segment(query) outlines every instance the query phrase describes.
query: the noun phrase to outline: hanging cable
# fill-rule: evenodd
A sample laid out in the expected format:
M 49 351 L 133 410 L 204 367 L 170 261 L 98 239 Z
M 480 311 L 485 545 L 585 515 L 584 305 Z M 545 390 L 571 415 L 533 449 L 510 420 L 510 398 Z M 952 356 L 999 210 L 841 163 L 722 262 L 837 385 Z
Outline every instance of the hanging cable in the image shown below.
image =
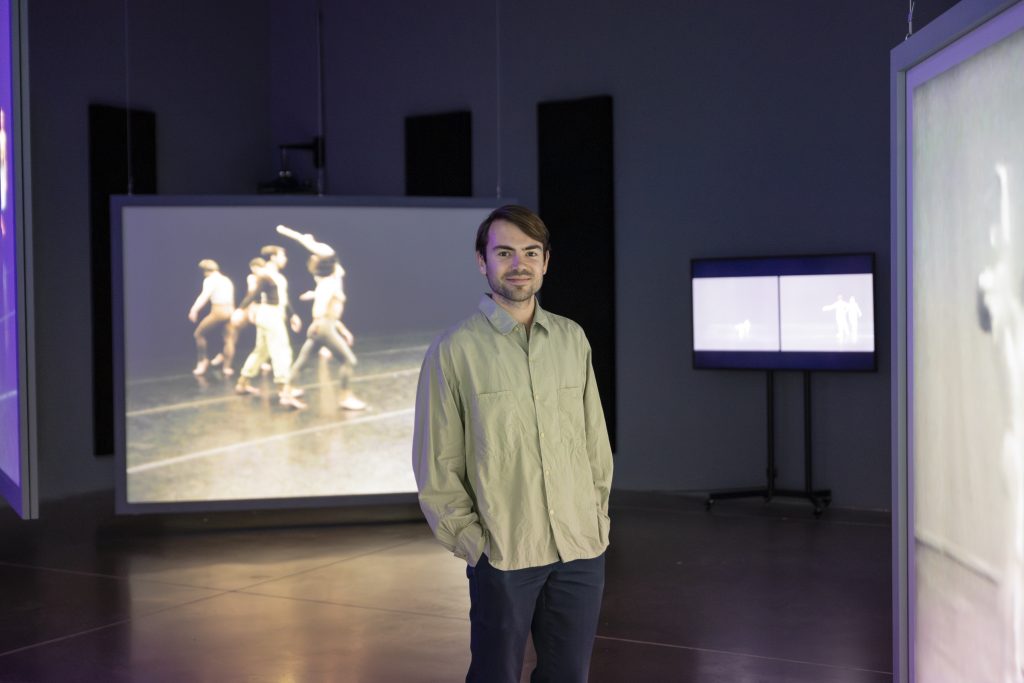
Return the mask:
M 916 1 L 917 0 L 909 0 L 909 6 L 907 18 L 908 26 L 908 31 L 905 37 L 905 40 L 910 38 L 913 33 L 913 17 Z
M 314 142 L 315 148 L 313 152 L 317 175 L 317 190 L 318 196 L 323 196 L 325 189 L 325 156 L 324 129 L 325 123 L 324 106 L 323 32 L 322 25 L 323 13 L 321 5 L 318 1 L 316 16 L 317 81 L 317 136 Z
M 124 62 L 125 66 L 125 113 L 126 121 L 125 125 L 126 145 L 127 194 L 132 196 L 134 187 L 132 156 L 132 139 L 131 114 L 130 65 L 128 0 L 124 0 L 123 5 Z
M 500 24 L 500 0 L 495 0 L 495 72 L 496 102 L 495 106 L 496 116 L 496 198 L 502 198 L 502 154 L 501 90 L 501 60 L 500 41 L 501 37 Z

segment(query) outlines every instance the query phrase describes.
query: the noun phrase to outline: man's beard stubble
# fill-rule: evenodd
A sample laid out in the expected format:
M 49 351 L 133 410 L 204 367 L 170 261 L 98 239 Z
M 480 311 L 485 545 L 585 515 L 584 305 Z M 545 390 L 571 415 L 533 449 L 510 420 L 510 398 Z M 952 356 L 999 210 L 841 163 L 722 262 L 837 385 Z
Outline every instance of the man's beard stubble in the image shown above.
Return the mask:
M 490 287 L 494 293 L 509 301 L 522 303 L 528 301 L 540 290 L 540 286 L 535 284 L 537 282 L 532 278 L 528 286 L 518 288 L 507 285 L 489 275 L 487 279 Z M 523 273 L 508 273 L 507 276 L 525 275 Z

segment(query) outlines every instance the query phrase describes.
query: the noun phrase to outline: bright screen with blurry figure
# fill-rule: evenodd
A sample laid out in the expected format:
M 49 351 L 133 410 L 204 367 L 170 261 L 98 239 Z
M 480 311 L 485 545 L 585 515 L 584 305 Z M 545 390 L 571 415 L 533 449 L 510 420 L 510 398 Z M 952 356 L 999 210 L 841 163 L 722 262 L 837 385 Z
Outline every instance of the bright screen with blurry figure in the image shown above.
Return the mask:
M 693 292 L 694 350 L 699 351 L 779 351 L 779 326 L 777 277 L 747 277 L 719 277 L 695 278 L 692 285 Z
M 475 264 L 474 232 L 493 207 L 471 199 L 460 205 L 348 205 L 336 200 L 301 200 L 173 199 L 123 198 L 115 209 L 117 320 L 117 360 L 123 371 L 118 387 L 120 495 L 123 511 L 282 506 L 303 501 L 413 493 L 416 489 L 411 467 L 411 441 L 418 374 L 427 346 L 440 332 L 474 313 L 486 285 Z
M 779 278 L 779 304 L 782 323 L 781 346 L 782 351 L 843 352 L 859 352 L 870 353 L 875 350 L 873 280 L 872 273 L 845 273 L 783 276 Z
M 907 72 L 908 152 L 912 177 L 908 187 L 910 282 L 911 415 L 910 419 L 912 490 L 911 639 L 915 681 L 1024 681 L 1024 133 L 1024 5 L 1016 5 Z

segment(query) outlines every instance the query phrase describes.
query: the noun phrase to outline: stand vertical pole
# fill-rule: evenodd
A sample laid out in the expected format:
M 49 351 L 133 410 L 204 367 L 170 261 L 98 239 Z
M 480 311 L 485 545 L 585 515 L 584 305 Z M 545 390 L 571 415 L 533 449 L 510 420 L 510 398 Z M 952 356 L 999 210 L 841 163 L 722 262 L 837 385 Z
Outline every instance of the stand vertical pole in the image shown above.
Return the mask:
M 811 421 L 812 417 L 811 412 L 811 376 L 809 371 L 803 371 L 803 378 L 804 400 L 804 435 L 805 489 L 809 495 L 813 493 L 812 472 L 812 436 Z
M 831 502 L 831 490 L 813 490 L 811 411 L 811 379 L 809 371 L 803 371 L 804 427 L 804 464 L 805 484 L 803 490 L 776 489 L 775 484 L 776 477 L 774 425 L 774 371 L 768 369 L 766 382 L 767 400 L 766 419 L 767 455 L 766 484 L 764 488 L 737 489 L 709 492 L 704 506 L 709 511 L 717 500 L 751 497 L 763 497 L 766 502 L 776 497 L 798 498 L 807 500 L 813 504 L 815 518 L 820 517 L 824 510 Z
M 767 430 L 767 465 L 766 478 L 767 486 L 766 497 L 768 501 L 774 496 L 774 487 L 776 475 L 775 461 L 774 414 L 774 371 L 769 370 L 766 372 L 767 378 L 767 410 L 766 414 Z

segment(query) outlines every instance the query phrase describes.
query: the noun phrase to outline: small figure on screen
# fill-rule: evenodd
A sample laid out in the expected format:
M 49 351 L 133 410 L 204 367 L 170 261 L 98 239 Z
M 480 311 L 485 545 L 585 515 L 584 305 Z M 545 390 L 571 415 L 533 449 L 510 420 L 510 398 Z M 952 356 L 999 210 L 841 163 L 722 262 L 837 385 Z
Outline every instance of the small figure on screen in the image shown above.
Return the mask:
M 822 308 L 823 311 L 834 311 L 836 326 L 836 337 L 840 344 L 847 342 L 850 337 L 850 327 L 848 314 L 849 306 L 840 293 L 832 304 L 827 305 Z
M 752 325 L 749 319 L 746 319 L 742 322 L 734 325 L 734 329 L 736 330 L 738 338 L 742 340 L 749 339 Z
M 1007 384 L 1006 430 L 1003 438 L 1002 462 L 1011 522 L 1007 525 L 1005 574 L 1000 583 L 1006 639 L 1005 651 L 1010 654 L 1005 681 L 1019 683 L 1024 680 L 1024 293 L 1021 288 L 1022 280 L 1021 260 L 1016 254 L 1011 225 L 1008 174 L 1007 167 L 999 163 L 995 168 L 1000 190 L 1000 219 L 990 227 L 989 240 L 995 261 L 981 272 L 978 279 L 979 295 L 979 324 L 985 332 L 991 333 L 994 346 L 1001 359 Z
M 198 323 L 193 334 L 197 352 L 197 364 L 193 371 L 194 375 L 201 376 L 206 373 L 211 363 L 208 354 L 208 346 L 207 335 L 216 327 L 223 327 L 223 348 L 220 356 L 227 361 L 226 367 L 229 367 L 234 353 L 234 332 L 230 324 L 234 303 L 234 286 L 231 280 L 220 272 L 220 268 L 217 262 L 211 259 L 203 259 L 197 264 L 204 276 L 202 289 L 189 310 L 188 319 L 194 323 L 198 320 L 200 311 L 209 303 L 210 309 L 206 316 Z
M 855 297 L 851 295 L 847 303 L 847 311 L 849 335 L 851 343 L 857 343 L 859 335 L 859 319 L 863 316 L 863 312 L 857 303 Z
M 273 380 L 278 389 L 279 402 L 283 406 L 299 409 L 306 407 L 291 386 L 290 371 L 292 352 L 286 321 L 289 320 L 293 331 L 301 330 L 301 320 L 292 312 L 287 296 L 287 282 L 280 271 L 287 262 L 284 249 L 278 246 L 266 246 L 260 252 L 267 258 L 255 259 L 249 263 L 257 275 L 256 287 L 242 301 L 236 315 L 251 304 L 256 303 L 254 321 L 257 333 L 255 347 L 244 363 L 235 391 L 240 394 L 259 393 L 250 383 L 260 373 L 260 366 L 269 358 L 273 371 Z

